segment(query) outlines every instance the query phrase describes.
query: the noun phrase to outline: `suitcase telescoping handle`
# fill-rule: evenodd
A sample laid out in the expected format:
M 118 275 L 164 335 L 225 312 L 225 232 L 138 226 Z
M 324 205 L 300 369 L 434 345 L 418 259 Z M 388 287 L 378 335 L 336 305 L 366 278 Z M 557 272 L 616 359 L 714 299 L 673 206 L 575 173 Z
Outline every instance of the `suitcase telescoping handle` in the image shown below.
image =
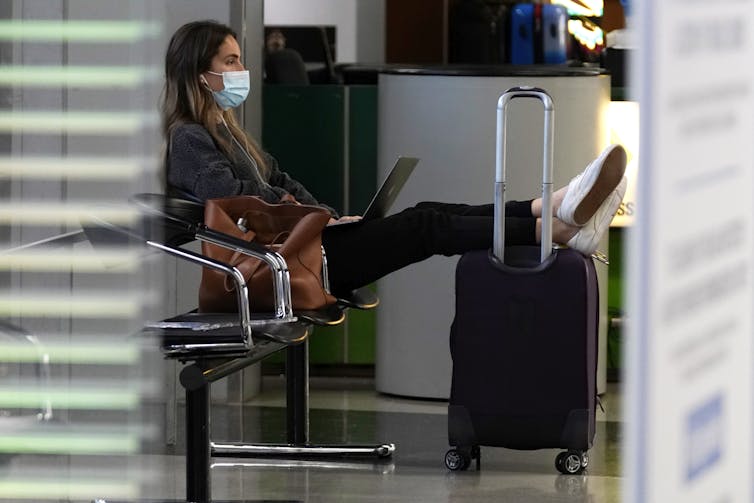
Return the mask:
M 552 251 L 552 191 L 553 169 L 553 128 L 554 112 L 552 99 L 546 91 L 539 88 L 522 86 L 509 89 L 499 97 L 497 108 L 496 168 L 495 191 L 495 199 L 493 253 L 500 261 L 504 263 L 505 209 L 507 135 L 508 124 L 506 119 L 509 105 L 512 100 L 519 98 L 533 98 L 541 101 L 544 109 L 543 167 L 542 180 L 542 207 L 541 250 L 540 261 L 544 262 L 550 255 Z

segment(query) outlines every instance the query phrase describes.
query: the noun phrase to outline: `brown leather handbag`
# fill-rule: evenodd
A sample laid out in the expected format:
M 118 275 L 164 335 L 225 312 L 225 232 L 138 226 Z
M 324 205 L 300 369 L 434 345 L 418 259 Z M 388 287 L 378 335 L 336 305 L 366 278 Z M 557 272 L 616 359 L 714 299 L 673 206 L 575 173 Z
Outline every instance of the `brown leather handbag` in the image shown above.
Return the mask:
M 254 196 L 236 196 L 209 200 L 205 204 L 205 224 L 211 229 L 239 238 L 267 246 L 283 256 L 290 272 L 293 309 L 304 310 L 319 309 L 337 300 L 325 290 L 322 279 L 322 268 L 321 233 L 331 217 L 329 212 L 321 207 L 288 203 L 282 204 L 269 204 Z M 202 254 L 239 268 L 247 283 L 251 310 L 257 312 L 271 311 L 274 306 L 273 284 L 270 269 L 265 263 L 253 257 L 209 243 L 202 242 Z M 222 272 L 204 268 L 199 289 L 199 311 L 204 312 L 233 312 L 238 309 L 232 280 Z

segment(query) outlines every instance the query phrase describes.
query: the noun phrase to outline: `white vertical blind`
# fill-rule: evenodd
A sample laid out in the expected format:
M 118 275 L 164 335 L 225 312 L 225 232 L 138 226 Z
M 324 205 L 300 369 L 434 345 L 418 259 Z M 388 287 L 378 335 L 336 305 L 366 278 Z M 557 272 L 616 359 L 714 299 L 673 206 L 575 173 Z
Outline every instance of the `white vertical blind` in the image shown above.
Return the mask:
M 148 362 L 157 355 L 137 335 L 146 311 L 160 298 L 149 289 L 149 265 L 143 261 L 140 243 L 88 242 L 79 231 L 106 222 L 128 228 L 138 224 L 140 217 L 128 201 L 131 194 L 156 189 L 160 135 L 157 109 L 162 53 L 163 3 L 144 0 L 41 0 L 4 2 L 0 6 L 0 456 L 9 460 L 0 481 L 0 498 L 16 501 L 136 499 L 149 480 L 137 457 L 153 432 L 142 409 L 158 388 Z

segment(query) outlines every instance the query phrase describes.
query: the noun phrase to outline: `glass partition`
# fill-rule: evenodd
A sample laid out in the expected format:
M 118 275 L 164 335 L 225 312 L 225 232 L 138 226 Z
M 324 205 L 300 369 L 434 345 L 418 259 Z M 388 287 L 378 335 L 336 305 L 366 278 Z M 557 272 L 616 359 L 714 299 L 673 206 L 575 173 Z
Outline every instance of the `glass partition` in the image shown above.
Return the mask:
M 162 2 L 103 0 L 41 0 L 0 2 L 0 458 L 0 498 L 16 501 L 90 501 L 100 498 L 120 500 L 138 498 L 147 484 L 161 473 L 139 457 L 156 432 L 145 412 L 159 390 L 150 361 L 160 356 L 136 335 L 144 320 L 162 298 L 149 282 L 151 266 L 138 241 L 90 231 L 106 228 L 132 229 L 139 225 L 139 214 L 128 201 L 131 194 L 155 189 L 160 145 L 159 120 L 156 107 L 160 82 Z

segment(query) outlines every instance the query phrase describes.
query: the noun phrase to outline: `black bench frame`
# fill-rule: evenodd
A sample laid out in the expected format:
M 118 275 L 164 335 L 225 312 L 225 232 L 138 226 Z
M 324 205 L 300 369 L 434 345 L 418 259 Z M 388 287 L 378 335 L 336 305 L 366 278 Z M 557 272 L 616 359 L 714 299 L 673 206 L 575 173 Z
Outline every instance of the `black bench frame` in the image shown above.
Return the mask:
M 394 444 L 356 445 L 314 445 L 309 442 L 309 386 L 308 337 L 312 325 L 335 325 L 345 320 L 344 310 L 350 307 L 364 309 L 375 308 L 379 300 L 369 289 L 362 289 L 324 310 L 294 312 L 290 303 L 290 286 L 287 267 L 283 258 L 265 247 L 214 231 L 203 225 L 203 207 L 200 203 L 157 195 L 140 195 L 135 200 L 150 218 L 148 246 L 201 266 L 225 270 L 236 282 L 239 311 L 237 330 L 229 335 L 227 327 L 219 338 L 211 329 L 201 334 L 180 328 L 181 320 L 188 316 L 192 323 L 208 318 L 214 320 L 213 315 L 191 313 L 165 321 L 169 324 L 148 327 L 147 331 L 161 330 L 165 358 L 174 358 L 188 365 L 180 372 L 180 382 L 186 394 L 186 500 L 193 502 L 211 502 L 210 458 L 215 457 L 260 457 L 267 456 L 308 459 L 326 457 L 337 458 L 359 456 L 389 458 L 395 450 Z M 286 422 L 287 444 L 251 444 L 235 442 L 212 442 L 210 432 L 210 384 L 284 349 L 286 353 Z M 275 312 L 265 316 L 251 315 L 244 279 L 234 267 L 186 250 L 179 246 L 195 239 L 212 243 L 264 260 L 273 270 L 277 301 Z

